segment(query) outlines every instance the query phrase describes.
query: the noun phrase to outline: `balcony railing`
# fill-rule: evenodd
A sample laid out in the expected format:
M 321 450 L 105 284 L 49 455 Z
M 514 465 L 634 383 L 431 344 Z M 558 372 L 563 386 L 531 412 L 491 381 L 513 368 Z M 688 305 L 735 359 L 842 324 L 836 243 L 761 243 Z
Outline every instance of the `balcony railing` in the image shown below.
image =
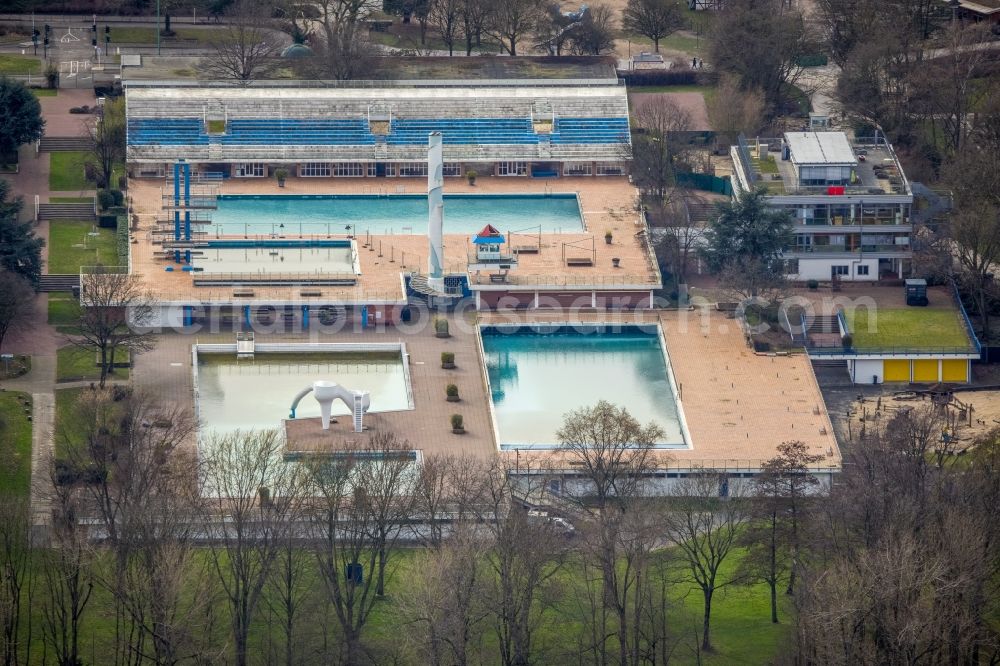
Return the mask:
M 910 252 L 912 248 L 908 245 L 888 244 L 863 244 L 859 246 L 835 245 L 821 245 L 797 246 L 788 250 L 788 253 L 814 254 L 833 253 L 879 253 Z

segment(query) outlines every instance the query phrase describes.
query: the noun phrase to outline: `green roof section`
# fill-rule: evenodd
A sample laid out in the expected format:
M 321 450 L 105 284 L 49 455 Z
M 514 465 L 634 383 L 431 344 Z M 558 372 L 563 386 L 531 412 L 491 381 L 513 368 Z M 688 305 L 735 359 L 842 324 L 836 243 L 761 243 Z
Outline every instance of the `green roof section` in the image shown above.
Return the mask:
M 845 309 L 844 314 L 848 329 L 853 339 L 853 348 L 859 351 L 892 349 L 976 351 L 975 345 L 968 334 L 960 312 L 950 305 L 946 307 L 913 307 L 868 309 L 863 307 L 855 309 Z

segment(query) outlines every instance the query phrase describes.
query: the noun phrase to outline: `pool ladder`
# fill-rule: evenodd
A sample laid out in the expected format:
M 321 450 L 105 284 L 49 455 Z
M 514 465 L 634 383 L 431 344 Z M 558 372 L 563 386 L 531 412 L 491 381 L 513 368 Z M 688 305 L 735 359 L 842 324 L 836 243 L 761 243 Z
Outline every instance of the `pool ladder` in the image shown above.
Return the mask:
M 353 422 L 354 432 L 363 432 L 363 416 L 364 412 L 363 403 L 364 396 L 360 393 L 356 392 L 353 397 Z

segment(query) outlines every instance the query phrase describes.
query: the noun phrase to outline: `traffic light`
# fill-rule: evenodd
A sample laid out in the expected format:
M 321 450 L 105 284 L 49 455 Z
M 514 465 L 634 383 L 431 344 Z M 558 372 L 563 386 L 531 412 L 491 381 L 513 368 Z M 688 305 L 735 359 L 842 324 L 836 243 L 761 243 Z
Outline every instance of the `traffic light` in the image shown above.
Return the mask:
M 111 33 L 110 26 L 106 25 L 104 29 L 105 36 L 104 37 L 106 44 L 110 42 L 111 40 Z
M 51 27 L 49 24 L 45 24 L 44 27 L 45 36 L 47 37 L 50 35 L 51 31 Z
M 93 36 L 92 39 L 92 46 L 96 47 L 97 45 L 97 40 L 96 36 Z

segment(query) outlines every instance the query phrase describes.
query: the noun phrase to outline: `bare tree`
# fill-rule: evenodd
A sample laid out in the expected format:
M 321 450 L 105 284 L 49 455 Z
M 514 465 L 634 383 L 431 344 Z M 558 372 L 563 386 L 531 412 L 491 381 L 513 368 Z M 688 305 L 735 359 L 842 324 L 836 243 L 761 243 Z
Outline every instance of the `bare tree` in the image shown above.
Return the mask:
M 636 184 L 647 197 L 647 201 L 656 203 L 665 202 L 668 194 L 675 183 L 676 162 L 683 144 L 677 139 L 676 133 L 690 130 L 693 125 L 690 114 L 673 102 L 667 101 L 639 103 L 633 112 L 633 121 L 636 128 L 632 136 L 631 159 L 631 173 Z
M 463 0 L 432 0 L 427 14 L 428 20 L 437 32 L 448 49 L 449 56 L 453 56 L 455 44 L 463 37 L 462 26 Z
M 704 240 L 706 229 L 706 223 L 696 212 L 698 207 L 705 205 L 704 199 L 692 189 L 681 187 L 672 190 L 663 201 L 658 202 L 654 200 L 646 207 L 647 218 L 651 227 L 659 228 L 665 232 L 657 242 L 655 248 L 658 255 L 667 263 L 678 285 L 686 283 L 692 262 Z
M 615 13 L 606 5 L 589 6 L 583 18 L 570 32 L 571 51 L 577 55 L 601 55 L 613 49 L 617 28 L 615 24 Z
M 808 37 L 803 16 L 796 11 L 785 9 L 782 0 L 733 0 L 720 15 L 711 44 L 711 59 L 718 71 L 736 75 L 743 90 L 758 90 L 763 93 L 771 114 L 779 112 L 802 71 L 800 58 L 813 52 L 815 48 Z
M 497 40 L 503 50 L 512 56 L 518 55 L 518 47 L 536 28 L 539 22 L 543 20 L 544 10 L 540 3 L 536 0 L 496 0 L 489 4 L 490 8 L 486 18 L 485 25 L 486 32 Z
M 524 666 L 544 660 L 540 654 L 541 648 L 535 643 L 536 632 L 561 595 L 554 581 L 567 555 L 567 544 L 555 525 L 549 521 L 531 519 L 516 498 L 525 488 L 515 488 L 515 484 L 530 484 L 530 480 L 512 478 L 504 461 L 495 460 L 484 475 L 486 487 L 479 520 L 490 530 L 491 548 L 487 560 L 493 585 L 488 597 L 501 663 L 505 666 Z
M 204 471 L 205 486 L 214 500 L 216 517 L 209 525 L 210 534 L 222 547 L 210 549 L 212 564 L 230 608 L 236 665 L 243 666 L 247 663 L 249 637 L 264 588 L 288 538 L 288 533 L 298 526 L 292 523 L 298 516 L 302 483 L 297 477 L 298 467 L 285 462 L 282 457 L 283 442 L 276 429 L 256 432 L 235 432 L 213 438 L 207 444 L 207 461 Z
M 669 537 L 677 546 L 677 553 L 681 566 L 687 570 L 688 579 L 699 588 L 703 595 L 702 650 L 712 650 L 710 629 L 713 597 L 717 590 L 734 582 L 733 578 L 723 578 L 720 574 L 723 565 L 738 546 L 738 538 L 749 517 L 747 504 L 745 500 L 746 489 L 737 479 L 732 485 L 726 475 L 712 470 L 703 470 L 678 481 L 664 513 L 664 526 Z
M 490 5 L 488 0 L 461 0 L 460 10 L 461 30 L 465 37 L 466 47 L 466 56 L 470 56 L 474 47 L 481 47 L 481 38 L 486 30 L 487 21 L 490 14 Z
M 722 75 L 715 94 L 707 102 L 707 111 L 711 126 L 716 132 L 722 134 L 726 147 L 735 143 L 740 132 L 753 137 L 763 125 L 766 106 L 762 92 L 755 89 L 745 90 L 741 89 L 738 80 L 730 75 Z
M 747 553 L 740 564 L 746 580 L 764 581 L 769 585 L 772 623 L 778 623 L 777 586 L 787 577 L 788 582 L 787 593 L 793 594 L 801 546 L 801 520 L 806 507 L 802 505 L 820 482 L 809 469 L 824 459 L 823 455 L 810 454 L 808 446 L 799 441 L 781 443 L 778 448 L 778 455 L 764 463 L 754 485 L 752 513 L 754 519 L 744 537 Z
M 35 292 L 30 282 L 18 274 L 0 269 L 0 349 L 2 349 L 3 342 L 8 333 L 23 328 L 35 307 Z
M 113 391 L 97 390 L 83 393 L 58 435 L 64 442 L 64 461 L 57 461 L 57 484 L 80 483 L 98 520 L 111 558 L 94 576 L 115 601 L 115 664 L 137 664 L 148 661 L 161 666 L 172 666 L 204 649 L 210 630 L 202 634 L 194 629 L 207 627 L 210 589 L 204 558 L 196 558 L 191 544 L 198 530 L 202 508 L 196 457 L 190 447 L 196 423 L 188 411 L 156 404 L 140 393 L 116 387 Z
M 587 527 L 585 534 L 594 559 L 599 563 L 601 592 L 590 597 L 601 603 L 592 613 L 593 650 L 599 664 L 608 663 L 607 640 L 613 637 L 617 639 L 618 655 L 614 662 L 624 664 L 639 664 L 641 651 L 641 626 L 647 611 L 646 579 L 650 554 L 661 534 L 655 514 L 645 501 L 648 490 L 646 482 L 658 464 L 654 445 L 665 436 L 662 429 L 654 423 L 643 426 L 624 409 L 602 401 L 593 406 L 568 413 L 557 436 L 569 463 L 579 470 L 581 481 L 568 487 L 568 493 L 586 507 Z
M 628 0 L 623 12 L 622 26 L 625 31 L 630 33 L 645 36 L 654 42 L 654 51 L 659 52 L 659 42 L 666 37 L 685 26 L 680 4 L 671 0 Z
M 50 548 L 45 551 L 41 563 L 44 595 L 42 609 L 42 627 L 46 645 L 52 649 L 58 666 L 77 666 L 82 663 L 80 652 L 81 622 L 93 592 L 94 582 L 91 566 L 91 554 L 87 544 L 86 529 L 78 523 L 78 510 L 72 486 L 58 483 L 57 473 L 54 467 L 51 471 L 53 485 L 53 518 L 50 531 L 52 542 Z
M 209 74 L 223 80 L 232 80 L 242 87 L 246 87 L 273 69 L 280 45 L 276 32 L 268 25 L 271 18 L 266 11 L 267 6 L 253 0 L 238 0 L 228 8 L 226 28 L 219 33 L 212 43 L 214 54 L 209 60 L 207 70 Z
M 476 663 L 485 629 L 484 621 L 488 614 L 488 604 L 484 603 L 490 588 L 487 573 L 488 544 L 478 537 L 471 526 L 459 526 L 437 549 L 418 552 L 413 567 L 414 575 L 401 593 L 400 603 L 404 617 L 417 631 L 408 632 L 407 638 L 413 643 L 422 663 L 438 666 L 454 665 L 459 666 Z
M 410 517 L 415 472 L 407 444 L 390 432 L 376 432 L 358 449 L 347 445 L 324 460 L 312 461 L 310 475 L 318 495 L 318 503 L 313 518 L 316 546 L 315 553 L 320 572 L 342 633 L 346 662 L 352 664 L 358 663 L 362 653 L 362 634 L 378 598 L 384 594 L 385 579 L 394 547 Z
M 320 39 L 312 45 L 317 56 L 314 62 L 305 62 L 306 74 L 318 78 L 332 78 L 336 80 L 348 80 L 366 77 L 374 78 L 377 68 L 375 57 L 378 51 L 367 39 L 367 29 L 363 23 L 370 16 L 373 5 L 366 0 L 318 0 L 316 5 L 320 13 L 318 21 L 318 35 Z
M 25 497 L 0 495 L 0 662 L 6 666 L 15 666 L 21 663 L 31 663 L 30 652 L 32 636 L 30 618 L 26 629 L 22 629 L 23 608 L 31 605 L 31 586 L 35 551 L 32 543 L 29 501 Z
M 152 300 L 141 281 L 141 277 L 112 268 L 106 269 L 99 267 L 92 272 L 82 273 L 80 298 L 77 315 L 78 336 L 73 339 L 80 348 L 97 353 L 101 370 L 99 384 L 103 388 L 109 374 L 113 374 L 116 353 L 121 349 L 132 354 L 151 349 L 155 343 L 149 328 L 153 313 Z
M 88 163 L 96 167 L 100 177 L 98 186 L 112 188 L 118 185 L 112 182 L 114 169 L 125 162 L 126 125 L 125 102 L 123 97 L 107 99 L 104 105 L 100 106 L 100 112 L 88 127 L 92 143 L 88 156 Z

